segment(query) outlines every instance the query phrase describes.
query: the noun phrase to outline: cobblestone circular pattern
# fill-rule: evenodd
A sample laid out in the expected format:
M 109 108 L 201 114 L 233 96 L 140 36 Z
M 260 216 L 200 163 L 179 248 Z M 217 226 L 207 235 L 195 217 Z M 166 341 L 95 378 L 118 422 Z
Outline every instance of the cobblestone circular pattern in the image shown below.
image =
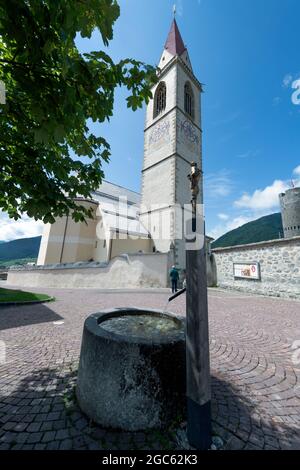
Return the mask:
M 121 433 L 99 428 L 85 418 L 74 401 L 74 389 L 79 356 L 83 322 L 88 315 L 105 308 L 131 306 L 162 309 L 169 293 L 156 292 L 106 293 L 97 290 L 45 289 L 57 299 L 54 303 L 0 308 L 0 340 L 6 345 L 6 362 L 0 365 L 0 449 L 92 449 L 121 450 L 134 449 L 157 450 L 178 448 L 174 433 L 179 417 L 174 417 L 174 426 L 165 432 L 153 431 L 149 432 Z M 214 433 L 223 439 L 226 449 L 300 449 L 300 363 L 300 302 L 238 294 L 214 289 L 209 292 L 210 341 L 212 385 L 212 408 Z M 169 305 L 169 311 L 185 314 L 185 303 L 183 295 Z

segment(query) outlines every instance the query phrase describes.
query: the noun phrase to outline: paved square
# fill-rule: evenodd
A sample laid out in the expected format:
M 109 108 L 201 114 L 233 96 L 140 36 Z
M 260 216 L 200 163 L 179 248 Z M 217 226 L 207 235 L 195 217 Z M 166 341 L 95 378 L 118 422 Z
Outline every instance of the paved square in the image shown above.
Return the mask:
M 0 449 L 151 449 L 156 450 L 176 447 L 172 432 L 130 433 L 119 433 L 102 429 L 88 422 L 74 403 L 73 399 L 84 318 L 104 308 L 127 306 L 164 308 L 169 294 L 165 291 L 146 292 L 142 291 L 105 293 L 97 290 L 40 289 L 57 297 L 54 303 L 0 308 L 0 339 L 6 343 L 6 364 L 0 364 Z M 254 296 L 209 289 L 209 318 L 210 324 L 213 424 L 214 433 L 222 437 L 227 449 L 300 449 L 300 362 L 300 354 L 292 345 L 300 347 L 300 302 Z M 183 295 L 169 305 L 169 310 L 182 315 L 185 311 L 185 300 Z

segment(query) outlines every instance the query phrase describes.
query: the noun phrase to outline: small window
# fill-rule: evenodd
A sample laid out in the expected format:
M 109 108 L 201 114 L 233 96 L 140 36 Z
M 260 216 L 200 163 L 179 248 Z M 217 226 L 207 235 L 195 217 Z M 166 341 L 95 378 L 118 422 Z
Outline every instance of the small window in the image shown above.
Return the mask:
M 185 112 L 191 116 L 193 119 L 194 117 L 194 96 L 192 88 L 189 82 L 188 81 L 185 85 L 184 94 L 184 102 Z
M 158 86 L 155 94 L 154 101 L 154 118 L 156 117 L 164 111 L 166 107 L 166 86 L 164 82 L 161 82 Z
M 106 238 L 103 243 L 103 248 L 106 248 Z

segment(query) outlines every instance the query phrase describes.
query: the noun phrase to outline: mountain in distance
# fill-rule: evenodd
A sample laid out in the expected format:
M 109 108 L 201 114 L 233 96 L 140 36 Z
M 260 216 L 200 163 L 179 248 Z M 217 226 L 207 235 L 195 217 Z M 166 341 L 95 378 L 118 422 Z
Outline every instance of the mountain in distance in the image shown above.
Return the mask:
M 276 239 L 283 237 L 283 230 L 281 217 L 281 213 L 275 213 L 247 223 L 223 235 L 212 243 L 212 248 L 226 247 L 254 243 Z M 0 265 L 25 264 L 28 262 L 36 262 L 38 255 L 41 240 L 41 236 L 18 239 L 8 242 L 0 241 Z
M 16 261 L 16 264 L 25 264 L 23 263 L 18 263 L 19 260 L 36 260 L 38 256 L 39 249 L 41 240 L 41 236 L 35 237 L 18 239 L 6 242 L 0 242 L 0 265 L 4 265 L 11 264 L 12 260 Z
M 268 215 L 247 223 L 237 228 L 226 233 L 212 243 L 212 249 L 247 244 L 283 238 L 283 228 L 282 224 L 281 213 L 273 213 L 275 214 Z

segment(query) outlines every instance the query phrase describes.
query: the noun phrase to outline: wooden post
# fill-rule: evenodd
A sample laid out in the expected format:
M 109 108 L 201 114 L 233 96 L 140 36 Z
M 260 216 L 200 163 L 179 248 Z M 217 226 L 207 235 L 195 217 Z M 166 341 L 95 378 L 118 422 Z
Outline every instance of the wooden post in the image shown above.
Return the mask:
M 210 448 L 211 444 L 211 392 L 209 350 L 208 315 L 207 290 L 206 261 L 205 248 L 205 235 L 203 232 L 204 240 L 201 247 L 195 246 L 195 249 L 190 249 L 187 242 L 186 257 L 186 274 L 187 278 L 186 295 L 186 322 L 187 326 L 186 337 L 187 392 L 187 434 L 190 445 L 199 450 L 205 450 Z M 192 232 L 197 232 L 201 230 L 200 224 L 196 218 L 196 200 L 198 193 L 197 189 L 200 173 L 195 164 L 192 164 L 192 171 L 189 177 L 191 182 L 192 196 L 192 209 L 193 213 L 192 228 Z M 194 176 L 195 174 L 198 181 L 195 181 Z M 201 225 L 204 233 L 204 224 Z

